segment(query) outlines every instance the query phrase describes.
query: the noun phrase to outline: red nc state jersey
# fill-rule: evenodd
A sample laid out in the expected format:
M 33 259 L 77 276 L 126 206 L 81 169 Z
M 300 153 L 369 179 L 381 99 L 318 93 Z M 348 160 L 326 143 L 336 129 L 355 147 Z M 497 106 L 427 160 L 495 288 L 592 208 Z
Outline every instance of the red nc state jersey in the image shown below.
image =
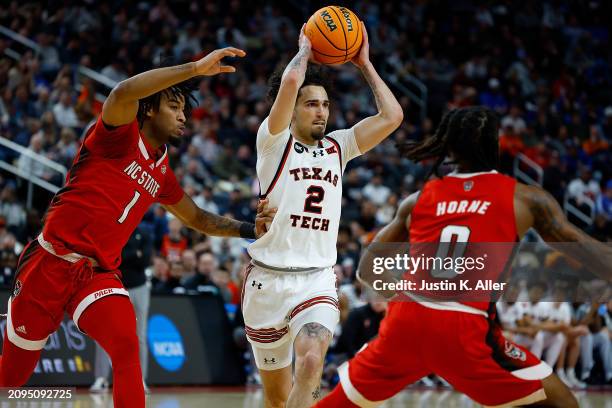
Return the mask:
M 498 285 L 493 289 L 489 284 L 500 280 L 510 264 L 518 237 L 515 223 L 514 204 L 514 194 L 516 182 L 513 178 L 492 171 L 467 174 L 454 173 L 426 183 L 412 211 L 409 232 L 411 251 L 411 257 L 416 257 L 420 249 L 423 254 L 450 262 L 441 267 L 433 261 L 428 264 L 429 268 L 420 268 L 413 276 L 405 275 L 421 287 L 423 279 L 429 283 L 438 283 L 437 287 L 431 287 L 416 293 L 437 300 L 453 300 L 486 311 L 493 291 L 504 289 Z M 446 277 L 449 282 L 455 282 L 456 286 L 441 286 Z M 457 258 L 461 258 L 462 267 L 457 269 Z M 460 287 L 461 280 L 467 281 Z
M 96 259 L 102 269 L 115 270 L 121 262 L 121 250 L 151 204 L 155 202 L 171 205 L 181 200 L 184 194 L 169 165 L 166 146 L 155 151 L 148 145 L 144 136 L 140 134 L 137 121 L 110 130 L 102 123 L 101 114 L 96 123 L 90 128 L 67 176 L 66 184 L 54 197 L 45 217 L 43 229 L 44 239 L 52 244 L 56 252 L 60 255 L 73 252 Z

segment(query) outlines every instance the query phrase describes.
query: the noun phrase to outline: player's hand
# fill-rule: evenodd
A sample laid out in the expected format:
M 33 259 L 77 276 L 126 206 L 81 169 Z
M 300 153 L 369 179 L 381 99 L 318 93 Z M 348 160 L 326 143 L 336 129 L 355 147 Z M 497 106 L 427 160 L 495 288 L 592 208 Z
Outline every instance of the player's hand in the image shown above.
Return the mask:
M 308 61 L 314 63 L 318 63 L 314 58 L 314 56 L 312 50 L 312 44 L 310 40 L 306 34 L 305 31 L 306 24 L 303 24 L 302 29 L 301 27 L 298 44 L 300 50 L 305 49 L 308 55 Z
M 369 62 L 369 45 L 368 36 L 364 22 L 360 22 L 362 31 L 363 38 L 361 47 L 359 52 L 350 61 L 359 68 L 361 68 Z
M 202 75 L 209 76 L 216 75 L 220 73 L 231 73 L 236 71 L 235 67 L 227 65 L 222 65 L 222 59 L 226 57 L 243 57 L 247 54 L 243 50 L 232 47 L 228 47 L 215 50 L 205 56 L 196 62 L 196 75 Z
M 268 208 L 268 199 L 263 199 L 258 202 L 256 219 L 255 220 L 255 232 L 258 239 L 268 231 L 268 227 L 272 221 L 277 212 L 277 208 Z

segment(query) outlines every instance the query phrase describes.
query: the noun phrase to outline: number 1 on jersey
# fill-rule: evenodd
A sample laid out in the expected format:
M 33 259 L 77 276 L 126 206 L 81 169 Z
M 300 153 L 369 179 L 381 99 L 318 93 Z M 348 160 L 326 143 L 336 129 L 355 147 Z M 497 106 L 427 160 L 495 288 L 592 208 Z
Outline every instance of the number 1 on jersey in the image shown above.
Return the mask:
M 120 218 L 117 220 L 120 224 L 124 222 L 133 206 L 135 205 L 140 196 L 140 194 L 138 191 L 134 191 L 134 195 L 132 199 L 127 205 L 124 209 L 124 210 Z

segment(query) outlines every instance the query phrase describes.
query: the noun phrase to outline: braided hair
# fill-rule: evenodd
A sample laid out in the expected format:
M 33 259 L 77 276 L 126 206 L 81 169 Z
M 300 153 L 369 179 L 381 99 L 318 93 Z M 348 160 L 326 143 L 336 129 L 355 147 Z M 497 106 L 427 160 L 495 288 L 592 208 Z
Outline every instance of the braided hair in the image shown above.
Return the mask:
M 139 106 L 137 114 L 137 120 L 141 129 L 146 118 L 146 113 L 151 110 L 158 112 L 162 95 L 165 94 L 168 99 L 174 98 L 179 99 L 184 99 L 184 114 L 187 119 L 190 118 L 193 107 L 197 105 L 197 100 L 192 93 L 198 89 L 198 78 L 192 78 L 167 88 L 145 98 L 139 100 Z M 167 67 L 175 65 L 174 60 L 170 57 L 161 57 L 161 63 L 155 68 Z
M 444 116 L 434 135 L 420 141 L 408 141 L 397 146 L 403 156 L 415 162 L 431 159 L 436 159 L 430 174 L 440 177 L 440 167 L 448 156 L 452 153 L 454 157 L 453 164 L 460 164 L 468 168 L 473 172 L 497 169 L 499 165 L 498 127 L 499 123 L 498 115 L 490 109 L 482 106 L 473 106 L 449 111 Z

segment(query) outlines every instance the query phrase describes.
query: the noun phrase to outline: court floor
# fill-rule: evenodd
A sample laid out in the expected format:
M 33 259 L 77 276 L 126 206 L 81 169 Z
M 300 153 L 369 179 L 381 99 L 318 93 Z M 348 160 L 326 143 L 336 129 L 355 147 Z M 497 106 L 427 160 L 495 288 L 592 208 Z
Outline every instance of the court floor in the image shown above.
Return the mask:
M 263 406 L 261 389 L 256 387 L 250 388 L 239 387 L 233 388 L 175 387 L 171 388 L 153 388 L 151 395 L 147 396 L 147 408 L 199 408 L 203 407 L 222 408 L 259 408 Z M 384 404 L 383 408 L 413 407 L 418 408 L 477 408 L 481 406 L 475 403 L 465 396 L 450 390 L 438 389 L 437 390 L 412 388 L 403 392 Z M 70 401 L 43 401 L 9 400 L 5 397 L 0 398 L 0 408 L 112 408 L 112 397 L 111 393 L 101 394 L 89 394 L 86 389 L 79 389 Z M 575 393 L 582 408 L 612 408 L 612 392 L 591 391 L 587 392 L 582 391 Z

